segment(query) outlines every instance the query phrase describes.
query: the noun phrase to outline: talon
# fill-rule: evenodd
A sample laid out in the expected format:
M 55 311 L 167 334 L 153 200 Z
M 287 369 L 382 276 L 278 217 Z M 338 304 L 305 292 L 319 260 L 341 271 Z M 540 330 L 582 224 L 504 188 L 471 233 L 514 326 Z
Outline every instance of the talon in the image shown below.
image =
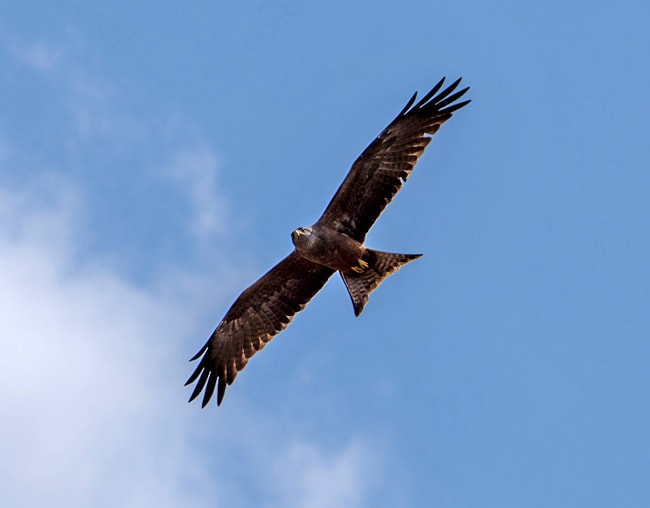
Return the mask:
M 354 272 L 359 273 L 363 273 L 365 269 L 369 268 L 369 264 L 365 261 L 363 259 L 359 259 L 358 262 L 358 266 L 352 266 L 351 268 Z

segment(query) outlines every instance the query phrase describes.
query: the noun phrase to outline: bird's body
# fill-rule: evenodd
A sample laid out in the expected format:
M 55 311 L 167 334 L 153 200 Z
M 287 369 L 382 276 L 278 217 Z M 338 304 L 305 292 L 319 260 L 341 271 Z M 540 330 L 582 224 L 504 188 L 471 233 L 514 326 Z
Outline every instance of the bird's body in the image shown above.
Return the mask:
M 343 272 L 347 272 L 359 267 L 359 262 L 363 259 L 366 249 L 361 243 L 346 235 L 335 230 L 328 226 L 314 225 L 307 228 L 298 228 L 292 234 L 292 240 L 297 252 L 303 257 L 315 263 Z
M 455 92 L 459 79 L 440 93 L 444 78 L 415 105 L 416 93 L 400 113 L 368 147 L 356 161 L 319 220 L 311 226 L 297 229 L 291 234 L 295 250 L 242 293 L 229 310 L 208 341 L 192 360 L 203 357 L 186 384 L 197 381 L 190 402 L 204 390 L 203 407 L 208 403 L 218 383 L 217 403 L 221 404 L 227 385 L 231 384 L 253 355 L 289 324 L 292 319 L 324 285 L 335 272 L 339 272 L 349 292 L 356 316 L 360 314 L 368 300 L 368 295 L 388 276 L 421 254 L 394 254 L 366 248 L 364 244 L 366 235 L 376 220 L 406 180 L 434 134 L 452 114 L 471 101 L 455 103 L 468 89 Z
M 358 316 L 367 302 L 368 296 L 379 284 L 386 277 L 408 262 L 421 256 L 421 254 L 394 254 L 368 249 L 362 244 L 344 233 L 339 232 L 328 226 L 317 223 L 307 228 L 297 228 L 292 234 L 292 239 L 297 253 L 303 258 L 317 264 L 339 272 L 346 286 L 351 297 L 356 315 Z

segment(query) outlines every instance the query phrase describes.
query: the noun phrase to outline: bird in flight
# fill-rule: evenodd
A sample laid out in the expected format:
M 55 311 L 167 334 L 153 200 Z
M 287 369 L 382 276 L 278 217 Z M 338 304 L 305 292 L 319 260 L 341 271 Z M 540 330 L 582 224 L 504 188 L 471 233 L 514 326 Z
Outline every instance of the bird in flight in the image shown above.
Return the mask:
M 309 227 L 298 228 L 292 232 L 293 251 L 241 294 L 230 308 L 207 342 L 190 361 L 201 360 L 185 385 L 196 382 L 190 402 L 203 392 L 202 407 L 206 406 L 217 387 L 217 405 L 221 404 L 226 390 L 254 354 L 262 349 L 274 336 L 287 327 L 296 313 L 302 310 L 335 272 L 339 272 L 352 300 L 355 315 L 359 316 L 368 300 L 368 296 L 388 276 L 422 254 L 398 254 L 369 249 L 364 246 L 365 237 L 379 216 L 405 182 L 429 143 L 442 124 L 451 118 L 453 113 L 468 104 L 470 100 L 457 102 L 469 88 L 456 91 L 461 78 L 441 91 L 445 77 L 418 102 L 416 92 L 397 116 L 366 149 L 353 164 L 348 174 L 318 221 Z

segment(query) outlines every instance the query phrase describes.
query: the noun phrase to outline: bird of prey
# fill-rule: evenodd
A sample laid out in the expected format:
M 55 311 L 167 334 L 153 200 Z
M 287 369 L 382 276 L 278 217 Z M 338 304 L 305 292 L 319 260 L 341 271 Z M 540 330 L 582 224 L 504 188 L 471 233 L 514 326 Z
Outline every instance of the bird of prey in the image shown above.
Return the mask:
M 457 90 L 459 79 L 441 91 L 445 77 L 417 103 L 415 93 L 397 116 L 366 149 L 354 163 L 346 177 L 322 215 L 314 225 L 292 231 L 293 251 L 241 294 L 230 308 L 207 342 L 190 361 L 202 358 L 185 385 L 197 382 L 189 400 L 193 400 L 203 391 L 202 407 L 206 406 L 217 387 L 217 405 L 221 404 L 226 390 L 254 354 L 262 349 L 274 336 L 287 327 L 296 313 L 302 310 L 335 272 L 339 272 L 352 300 L 355 315 L 359 316 L 368 300 L 368 295 L 389 275 L 422 254 L 398 254 L 369 249 L 364 246 L 365 237 L 379 216 L 405 182 L 429 143 L 442 124 L 451 118 L 453 113 L 468 104 L 469 100 L 457 102 L 469 89 Z

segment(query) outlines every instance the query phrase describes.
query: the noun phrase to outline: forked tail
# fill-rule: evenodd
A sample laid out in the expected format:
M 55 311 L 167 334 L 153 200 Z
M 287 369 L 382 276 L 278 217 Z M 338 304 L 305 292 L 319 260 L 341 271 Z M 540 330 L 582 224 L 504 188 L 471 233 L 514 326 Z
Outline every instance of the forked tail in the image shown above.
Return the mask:
M 340 272 L 344 282 L 347 288 L 353 303 L 355 315 L 359 316 L 367 302 L 369 294 L 387 277 L 398 270 L 402 266 L 407 263 L 422 256 L 422 254 L 400 254 L 383 252 L 369 249 L 366 249 L 363 259 L 368 266 L 361 271 L 351 270 L 345 273 Z

